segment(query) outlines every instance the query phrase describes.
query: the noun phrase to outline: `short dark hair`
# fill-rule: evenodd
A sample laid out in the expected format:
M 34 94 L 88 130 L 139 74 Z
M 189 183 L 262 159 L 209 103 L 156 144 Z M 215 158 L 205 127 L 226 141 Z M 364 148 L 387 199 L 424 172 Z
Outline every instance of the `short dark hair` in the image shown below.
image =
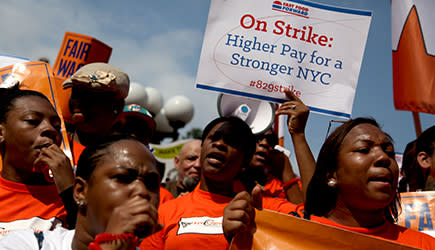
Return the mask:
M 435 145 L 435 125 L 427 129 L 417 138 L 416 143 L 416 154 L 423 151 L 428 155 L 432 155 L 434 151 Z
M 80 156 L 77 164 L 76 175 L 77 177 L 81 177 L 85 180 L 89 180 L 98 162 L 102 157 L 108 153 L 107 148 L 119 141 L 124 140 L 132 140 L 142 144 L 142 143 L 135 138 L 134 137 L 122 134 L 109 135 L 111 136 L 104 137 L 95 144 L 90 146 L 86 147 Z
M 6 122 L 9 111 L 13 108 L 14 102 L 17 99 L 28 96 L 36 96 L 41 98 L 49 102 L 50 102 L 46 96 L 39 92 L 32 90 L 27 90 L 19 89 L 19 85 L 17 84 L 10 88 L 0 88 L 0 123 L 2 123 Z
M 269 145 L 273 148 L 277 145 L 279 141 L 278 136 L 273 130 L 270 129 L 262 133 L 254 135 L 256 136 L 257 143 L 258 142 L 265 138 Z
M 421 152 L 425 152 L 427 155 L 432 156 L 434 152 L 435 144 L 435 125 L 430 127 L 421 133 L 421 135 L 416 139 L 415 144 L 415 150 L 414 154 L 415 166 L 416 169 L 412 169 L 416 172 L 416 176 L 405 176 L 408 183 L 412 182 L 411 178 L 416 177 L 417 187 L 415 188 L 424 190 L 426 187 L 426 183 L 427 179 L 430 175 L 431 169 L 427 169 L 421 168 L 417 160 L 417 155 Z
M 229 144 L 232 144 L 225 140 L 230 140 L 238 145 L 235 145 L 244 152 L 244 164 L 249 163 L 255 151 L 256 147 L 256 139 L 251 129 L 244 121 L 237 117 L 230 116 L 228 117 L 219 117 L 213 120 L 204 128 L 202 136 L 202 143 L 204 142 L 207 136 L 210 132 L 217 124 L 222 123 L 226 123 L 230 126 L 231 132 L 231 138 L 224 137 L 224 141 Z
M 418 165 L 416 155 L 416 140 L 413 140 L 406 145 L 403 155 L 402 165 L 400 170 L 403 177 L 401 179 L 399 183 L 399 192 L 407 192 L 409 186 L 409 191 L 415 191 L 419 189 L 423 190 L 425 185 L 426 172 L 419 168 Z
M 306 213 L 318 216 L 327 216 L 330 211 L 336 206 L 337 198 L 338 194 L 336 188 L 332 188 L 327 185 L 328 179 L 333 176 L 337 169 L 337 156 L 341 145 L 346 135 L 356 126 L 362 124 L 370 124 L 378 128 L 380 128 L 379 124 L 372 118 L 364 118 L 350 119 L 340 126 L 332 133 L 328 137 L 323 144 L 319 153 L 314 174 L 308 186 L 307 190 L 305 208 Z M 400 198 L 397 191 L 396 194 L 392 202 L 384 210 L 384 214 L 389 221 L 396 221 L 398 216 L 398 212 L 400 208 Z M 388 137 L 392 140 L 388 134 L 384 132 Z

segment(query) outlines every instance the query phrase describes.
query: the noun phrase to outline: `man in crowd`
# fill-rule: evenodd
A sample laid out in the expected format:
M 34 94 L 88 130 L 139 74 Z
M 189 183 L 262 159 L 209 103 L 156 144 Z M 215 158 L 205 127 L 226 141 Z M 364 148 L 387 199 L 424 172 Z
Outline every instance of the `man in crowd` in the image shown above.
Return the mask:
M 155 130 L 156 124 L 150 112 L 141 106 L 136 104 L 129 104 L 124 107 L 123 111 L 116 120 L 115 124 L 112 129 L 114 133 L 126 134 L 137 138 L 139 141 L 148 146 L 150 140 L 153 135 Z
M 103 137 L 111 134 L 113 126 L 118 116 L 122 112 L 124 105 L 124 99 L 128 96 L 130 81 L 128 75 L 120 69 L 111 65 L 104 63 L 91 63 L 82 67 L 69 78 L 62 85 L 64 89 L 72 88 L 69 104 L 71 116 L 71 123 L 68 127 L 73 155 L 74 163 L 76 164 L 81 153 L 85 147 L 91 145 Z
M 286 199 L 295 204 L 303 203 L 303 196 L 299 184 L 300 180 L 295 174 L 290 163 L 289 158 L 285 153 L 273 148 L 278 144 L 278 136 L 271 130 L 267 130 L 266 132 L 256 135 L 256 150 L 252 159 L 244 174 L 242 175 L 242 179 L 245 185 L 250 186 L 249 189 L 252 189 L 255 184 L 258 183 L 264 186 L 264 196 L 277 197 Z
M 176 155 L 174 159 L 174 165 L 178 172 L 178 175 L 176 180 L 165 182 L 165 188 L 171 192 L 174 197 L 177 197 L 193 190 L 197 184 L 199 180 L 200 174 L 200 164 L 199 160 L 201 149 L 201 140 L 195 139 L 184 144 L 181 149 L 179 155 Z

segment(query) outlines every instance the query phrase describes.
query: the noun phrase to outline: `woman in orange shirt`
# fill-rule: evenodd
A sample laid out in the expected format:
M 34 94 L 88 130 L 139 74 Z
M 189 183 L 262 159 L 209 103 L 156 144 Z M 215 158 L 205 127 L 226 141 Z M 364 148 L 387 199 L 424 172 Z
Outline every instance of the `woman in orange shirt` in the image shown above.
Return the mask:
M 59 146 L 62 140 L 60 131 L 61 121 L 49 100 L 41 93 L 29 90 L 20 90 L 17 85 L 8 89 L 0 87 L 0 149 L 2 161 L 2 170 L 0 180 L 0 204 L 2 208 L 0 212 L 0 233 L 3 235 L 14 229 L 32 228 L 36 230 L 42 230 L 56 227 L 62 224 L 66 226 L 66 213 L 61 199 L 59 195 L 67 190 L 71 191 L 74 177 L 70 162 Z M 50 169 L 53 176 L 48 175 Z
M 397 218 L 400 207 L 400 203 L 397 191 L 398 181 L 398 166 L 395 160 L 395 153 L 392 140 L 386 133 L 381 130 L 375 120 L 368 118 L 357 118 L 348 121 L 338 128 L 327 138 L 320 151 L 313 176 L 308 186 L 305 205 L 305 218 L 340 228 L 373 236 L 411 246 L 427 249 L 435 249 L 435 239 L 428 235 L 394 224 Z M 243 231 L 252 224 L 253 216 L 252 206 L 245 202 L 243 207 L 233 202 L 225 209 L 223 221 L 224 234 L 229 235 L 235 231 Z
M 435 249 L 435 239 L 425 234 L 395 224 L 400 208 L 400 203 L 397 191 L 398 183 L 398 166 L 395 160 L 395 151 L 391 137 L 382 131 L 375 120 L 368 118 L 357 118 L 348 121 L 334 131 L 326 140 L 321 149 L 318 158 L 315 172 L 308 186 L 305 207 L 306 214 L 311 215 L 311 220 L 397 242 L 403 244 L 426 249 Z

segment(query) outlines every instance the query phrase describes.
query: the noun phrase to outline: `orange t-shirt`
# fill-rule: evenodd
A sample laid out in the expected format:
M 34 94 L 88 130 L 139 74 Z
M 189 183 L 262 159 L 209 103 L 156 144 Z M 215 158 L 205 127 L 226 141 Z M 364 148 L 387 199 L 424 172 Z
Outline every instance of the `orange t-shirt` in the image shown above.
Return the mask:
M 280 180 L 273 178 L 271 180 L 267 182 L 264 186 L 264 190 L 263 194 L 264 196 L 273 197 L 277 197 L 285 199 L 286 197 L 286 195 L 282 187 L 282 183 L 283 184 Z
M 207 192 L 199 189 L 199 184 L 193 192 L 187 194 L 165 203 L 159 208 L 159 222 L 163 223 L 164 227 L 162 230 L 144 239 L 139 247 L 144 250 L 147 249 L 226 249 L 229 245 L 224 236 L 222 227 L 223 211 L 225 207 L 233 198 Z M 263 200 L 263 208 L 272 210 L 284 213 L 288 213 L 296 209 L 296 205 L 282 199 L 266 197 Z
M 281 198 L 286 199 L 286 194 L 284 189 L 283 188 L 283 184 L 281 180 L 275 178 L 271 178 L 265 185 L 263 194 L 264 196 Z M 298 181 L 299 188 L 302 189 L 302 186 L 300 181 Z
M 39 186 L 35 185 L 27 185 L 19 183 L 11 182 L 0 177 L 0 236 L 3 236 L 12 230 L 21 229 L 28 229 L 30 228 L 39 231 L 53 229 L 60 226 L 66 225 L 66 211 L 59 195 L 55 184 Z
M 420 248 L 425 249 L 435 249 L 435 238 L 423 233 L 398 225 L 392 223 L 387 221 L 382 225 L 378 227 L 374 228 L 350 227 L 342 225 L 323 217 L 311 216 L 310 220 L 340 228 L 373 236 L 392 241 L 406 245 Z
M 83 152 L 86 147 L 83 145 L 73 140 L 72 141 L 72 145 L 73 161 L 75 166 L 77 166 L 78 161 L 81 154 Z
M 167 191 L 164 187 L 160 186 L 160 194 L 159 207 L 164 203 L 175 198 L 173 196 L 168 190 Z

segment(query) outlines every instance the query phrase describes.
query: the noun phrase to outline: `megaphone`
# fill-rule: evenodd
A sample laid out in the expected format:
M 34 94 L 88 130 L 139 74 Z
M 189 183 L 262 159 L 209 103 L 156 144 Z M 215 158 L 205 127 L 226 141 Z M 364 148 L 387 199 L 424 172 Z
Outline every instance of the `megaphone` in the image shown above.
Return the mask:
M 270 129 L 274 122 L 275 116 L 275 109 L 273 104 L 269 102 L 252 99 L 236 96 L 223 94 L 221 93 L 218 97 L 217 106 L 219 115 L 222 117 L 234 116 L 238 117 L 243 120 L 249 125 L 251 129 L 254 134 L 260 134 L 265 132 Z

